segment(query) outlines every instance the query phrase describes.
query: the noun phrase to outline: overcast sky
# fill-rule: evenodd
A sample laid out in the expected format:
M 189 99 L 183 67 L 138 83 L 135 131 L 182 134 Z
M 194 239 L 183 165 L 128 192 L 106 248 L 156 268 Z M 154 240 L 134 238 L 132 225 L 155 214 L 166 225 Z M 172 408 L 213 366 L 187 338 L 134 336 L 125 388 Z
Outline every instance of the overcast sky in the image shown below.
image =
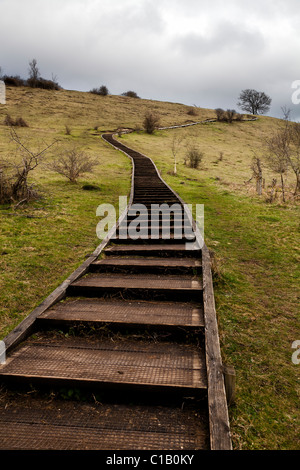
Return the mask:
M 237 109 L 238 95 L 242 89 L 251 88 L 265 92 L 273 99 L 269 116 L 282 117 L 281 107 L 291 108 L 293 119 L 300 120 L 300 104 L 292 104 L 292 83 L 300 79 L 300 0 L 89 0 L 0 0 L 0 66 L 5 74 L 18 74 L 27 79 L 29 60 L 36 58 L 42 77 L 49 78 L 54 74 L 63 88 L 84 91 L 105 84 L 112 94 L 120 94 L 129 90 L 135 90 L 141 98 L 176 102 L 208 108 Z

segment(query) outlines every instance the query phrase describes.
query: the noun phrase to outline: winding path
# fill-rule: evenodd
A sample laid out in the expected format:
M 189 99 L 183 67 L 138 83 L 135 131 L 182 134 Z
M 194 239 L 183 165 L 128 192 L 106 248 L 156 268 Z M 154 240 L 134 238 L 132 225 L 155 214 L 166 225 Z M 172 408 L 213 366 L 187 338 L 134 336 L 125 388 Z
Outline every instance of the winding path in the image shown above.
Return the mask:
M 0 409 L 0 449 L 60 449 L 169 450 L 232 449 L 222 363 L 221 358 L 209 254 L 189 211 L 184 208 L 184 202 L 161 178 L 151 159 L 117 141 L 111 133 L 102 137 L 106 142 L 125 153 L 132 161 L 132 184 L 129 205 L 117 223 L 90 258 L 85 262 L 11 333 L 4 339 L 7 349 L 7 362 L 0 367 L 0 381 L 10 391 Z M 136 204 L 143 204 L 148 210 L 138 216 L 139 228 L 147 228 L 155 216 L 155 237 L 135 238 L 119 236 L 137 221 Z M 174 207 L 166 219 L 157 207 L 163 204 Z M 22 394 L 22 388 L 32 386 L 38 391 L 34 395 Z M 93 401 L 75 400 L 86 395 L 93 397 Z M 73 336 L 62 334 L 73 326 Z M 182 228 L 183 237 L 177 238 L 177 228 Z M 55 389 L 55 399 L 46 394 Z M 59 399 L 63 392 L 69 400 Z M 171 230 L 165 235 L 166 226 Z

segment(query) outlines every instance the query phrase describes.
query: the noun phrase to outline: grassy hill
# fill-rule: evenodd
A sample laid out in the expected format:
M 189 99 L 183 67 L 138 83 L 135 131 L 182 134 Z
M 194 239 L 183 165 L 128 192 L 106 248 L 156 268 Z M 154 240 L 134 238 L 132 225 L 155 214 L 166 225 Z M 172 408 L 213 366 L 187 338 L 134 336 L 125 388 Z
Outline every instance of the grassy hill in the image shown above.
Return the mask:
M 9 332 L 92 252 L 99 242 L 96 236 L 96 206 L 105 202 L 117 204 L 119 195 L 129 194 L 131 169 L 130 162 L 126 156 L 110 147 L 100 138 L 101 132 L 123 128 L 137 129 L 134 133 L 118 137 L 125 143 L 151 157 L 164 178 L 187 203 L 205 204 L 205 238 L 213 256 L 214 282 L 223 358 L 225 362 L 235 366 L 237 377 L 237 400 L 230 410 L 234 447 L 238 449 L 296 449 L 297 405 L 297 376 L 300 367 L 292 363 L 292 343 L 299 338 L 299 205 L 292 195 L 294 180 L 292 173 L 287 175 L 287 204 L 282 204 L 279 185 L 275 204 L 266 203 L 272 180 L 279 177 L 263 166 L 265 184 L 262 197 L 256 196 L 252 175 L 251 164 L 254 153 L 263 160 L 265 139 L 283 122 L 264 116 L 253 122 L 215 123 L 203 124 L 183 129 L 161 130 L 149 135 L 140 130 L 147 109 L 159 113 L 162 127 L 214 118 L 214 110 L 195 108 L 196 116 L 189 115 L 190 107 L 180 104 L 113 96 L 104 97 L 73 91 L 52 91 L 22 88 L 7 88 L 7 105 L 0 105 L 0 160 L 12 161 L 19 156 L 14 143 L 10 141 L 9 128 L 2 123 L 8 113 L 13 119 L 22 117 L 30 127 L 17 128 L 17 133 L 29 149 L 43 148 L 57 139 L 58 143 L 50 149 L 42 162 L 31 174 L 30 179 L 41 197 L 28 204 L 0 206 L 0 293 L 0 339 Z M 92 174 L 86 174 L 74 185 L 48 168 L 61 149 L 76 145 L 100 162 Z M 204 154 L 199 169 L 192 169 L 184 164 L 186 148 L 196 145 Z M 174 137 L 184 138 L 177 150 L 177 175 L 173 175 L 174 159 L 172 148 Z M 93 187 L 92 191 L 84 190 L 87 184 Z M 66 125 L 71 132 L 66 135 Z

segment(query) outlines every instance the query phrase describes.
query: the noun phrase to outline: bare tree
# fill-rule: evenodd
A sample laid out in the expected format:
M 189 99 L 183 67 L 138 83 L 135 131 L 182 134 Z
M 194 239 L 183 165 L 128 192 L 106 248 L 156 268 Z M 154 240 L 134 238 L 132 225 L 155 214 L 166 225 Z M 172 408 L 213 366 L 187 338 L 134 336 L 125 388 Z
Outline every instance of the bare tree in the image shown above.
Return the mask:
M 263 181 L 262 168 L 261 160 L 256 155 L 253 159 L 251 169 L 252 167 L 253 173 L 253 177 L 255 177 L 256 183 L 256 190 L 257 194 L 261 196 L 262 194 Z
M 63 151 L 59 157 L 53 161 L 49 168 L 54 171 L 67 178 L 71 183 L 76 183 L 79 177 L 86 173 L 92 172 L 94 167 L 99 164 L 99 162 L 88 157 L 83 151 L 78 148 L 74 146 L 73 148 Z
M 259 92 L 255 90 L 251 89 L 245 89 L 240 93 L 239 100 L 237 104 L 241 109 L 254 115 L 260 114 L 264 114 L 268 112 L 272 101 L 270 97 L 263 92 Z
M 289 129 L 290 133 L 291 143 L 291 150 L 289 153 L 288 158 L 289 164 L 293 171 L 296 177 L 296 184 L 294 192 L 294 195 L 297 195 L 300 191 L 300 123 L 293 123 Z
M 178 174 L 177 173 L 177 155 L 180 149 L 182 143 L 186 136 L 180 135 L 178 133 L 174 133 L 172 141 L 171 148 L 174 159 L 174 175 Z
M 285 123 L 284 129 L 281 131 L 286 134 L 289 142 L 289 148 L 287 153 L 288 163 L 290 167 L 294 173 L 296 178 L 296 184 L 294 192 L 294 195 L 297 195 L 300 191 L 300 123 L 290 121 L 291 110 L 285 106 L 281 108 L 282 110 Z
M 20 137 L 12 126 L 10 129 L 10 135 L 11 139 L 16 145 L 16 152 L 18 156 L 15 160 L 7 160 L 0 161 L 0 199 L 1 203 L 18 202 L 27 202 L 32 198 L 37 196 L 37 192 L 34 190 L 33 185 L 29 184 L 28 179 L 29 173 L 33 171 L 42 161 L 45 154 L 56 142 L 55 140 L 49 145 L 38 151 L 31 150 L 25 142 Z
M 266 143 L 267 151 L 266 160 L 269 168 L 276 173 L 280 175 L 281 180 L 282 194 L 282 199 L 284 203 L 286 201 L 285 196 L 285 183 L 284 178 L 288 170 L 289 165 L 290 143 L 290 135 L 287 128 L 277 131 L 271 138 L 267 139 Z
M 37 64 L 37 60 L 33 58 L 31 62 L 29 62 L 29 80 L 30 78 L 33 82 L 37 82 L 40 77 L 40 73 Z

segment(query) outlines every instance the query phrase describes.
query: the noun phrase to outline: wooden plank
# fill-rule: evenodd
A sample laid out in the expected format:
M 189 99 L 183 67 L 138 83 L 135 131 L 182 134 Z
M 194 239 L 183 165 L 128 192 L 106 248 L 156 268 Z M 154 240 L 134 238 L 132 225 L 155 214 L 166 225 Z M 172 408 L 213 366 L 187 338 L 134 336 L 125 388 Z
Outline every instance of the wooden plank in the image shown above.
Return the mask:
M 173 343 L 150 343 L 129 341 L 113 342 L 111 340 L 91 341 L 78 337 L 67 341 L 63 338 L 54 342 L 39 342 L 29 341 L 25 342 L 12 352 L 5 365 L 0 366 L 0 375 L 2 382 L 17 380 L 17 381 L 66 384 L 82 386 L 91 385 L 96 385 L 107 388 L 131 389 L 136 388 L 147 391 L 148 386 L 154 391 L 162 392 L 166 391 L 184 393 L 191 393 L 198 395 L 199 391 L 207 388 L 205 361 L 204 353 L 195 347 Z
M 178 326 L 188 328 L 200 328 L 204 327 L 203 311 L 202 306 L 196 303 L 169 302 L 121 301 L 111 301 L 99 299 L 79 299 L 73 300 L 69 299 L 61 303 L 56 304 L 53 308 L 49 309 L 39 317 L 39 321 L 57 323 L 61 324 L 65 322 L 76 323 L 82 324 L 86 322 L 91 323 L 106 323 L 122 325 L 127 328 L 128 325 L 145 326 L 157 326 L 162 328 Z
M 111 449 L 126 450 L 176 450 L 180 451 L 193 449 L 200 450 L 208 450 L 209 446 L 207 439 L 207 414 L 205 410 L 195 406 L 188 409 L 169 405 L 165 406 L 155 406 L 119 404 L 92 403 L 76 401 L 37 399 L 31 396 L 30 401 L 18 397 L 12 402 L 4 403 L 0 410 L 0 450 L 7 450 L 106 450 Z
M 204 245 L 202 251 L 203 287 L 204 316 L 205 322 L 205 333 L 206 359 L 208 383 L 208 396 L 210 435 L 211 450 L 232 450 L 228 411 L 225 388 L 222 362 L 215 305 L 211 268 L 211 262 L 208 247 Z

